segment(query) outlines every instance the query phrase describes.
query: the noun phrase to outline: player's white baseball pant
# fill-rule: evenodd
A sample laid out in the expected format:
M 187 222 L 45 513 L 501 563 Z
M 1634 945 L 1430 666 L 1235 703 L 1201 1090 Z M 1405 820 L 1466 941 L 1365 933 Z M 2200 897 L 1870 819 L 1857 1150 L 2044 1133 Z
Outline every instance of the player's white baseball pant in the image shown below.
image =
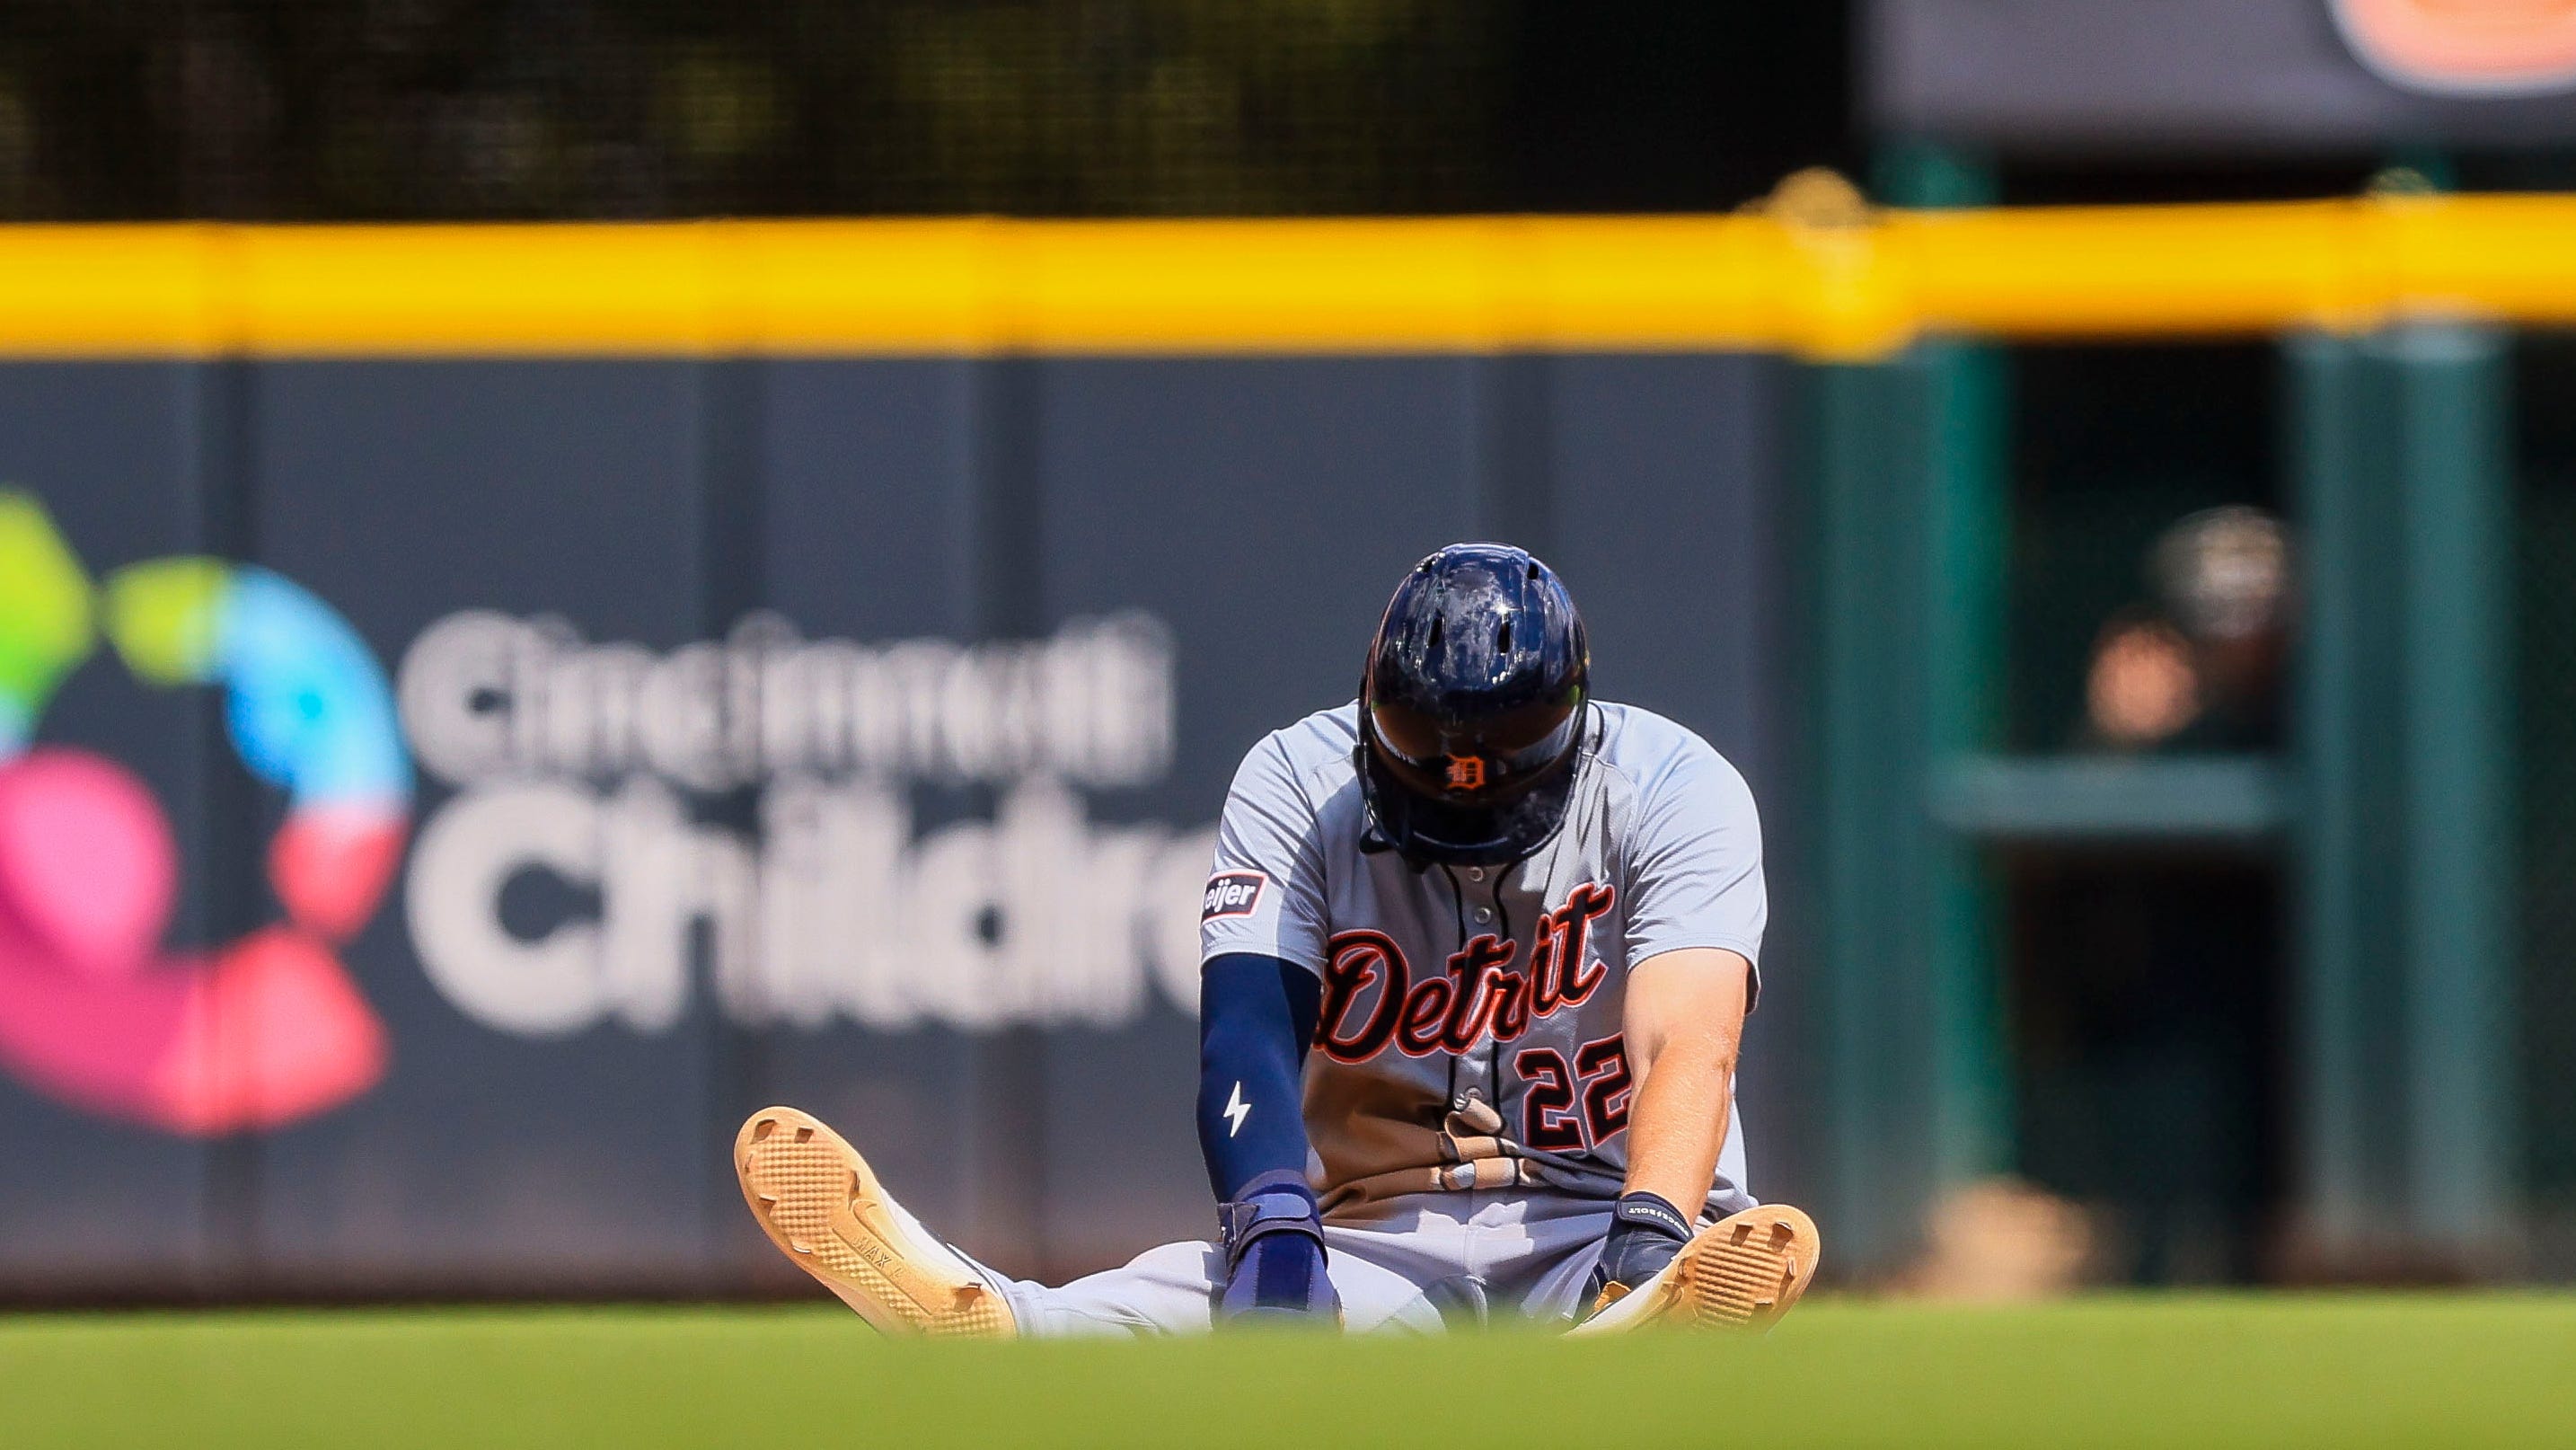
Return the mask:
M 1327 1223 L 1328 1265 L 1350 1332 L 1389 1330 L 1435 1333 L 1456 1320 L 1567 1319 L 1574 1313 L 1610 1225 L 1611 1202 L 1544 1191 L 1431 1193 L 1390 1202 L 1365 1224 Z M 1054 1288 L 986 1273 L 1003 1291 L 1023 1333 L 1037 1335 L 1186 1333 L 1210 1330 L 1213 1297 L 1225 1274 L 1222 1253 L 1214 1243 L 1188 1242 L 1156 1247 L 1123 1266 Z

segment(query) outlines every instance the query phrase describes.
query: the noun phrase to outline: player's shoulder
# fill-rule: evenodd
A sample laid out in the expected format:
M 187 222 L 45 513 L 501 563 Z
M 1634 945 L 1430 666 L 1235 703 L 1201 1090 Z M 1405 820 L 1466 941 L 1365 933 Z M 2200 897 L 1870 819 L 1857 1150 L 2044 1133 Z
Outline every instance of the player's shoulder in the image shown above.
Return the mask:
M 1316 711 L 1274 733 L 1294 760 L 1335 760 L 1347 762 L 1358 741 L 1358 704 L 1354 701 Z
M 1712 784 L 1725 791 L 1745 790 L 1740 772 L 1713 745 L 1695 731 L 1673 719 L 1643 707 L 1598 700 L 1594 704 L 1602 719 L 1601 737 L 1594 753 L 1602 765 L 1642 795 L 1671 783 Z
M 1352 755 L 1358 740 L 1356 701 L 1314 712 L 1261 738 L 1248 752 L 1237 774 L 1238 785 L 1254 778 L 1311 786 L 1318 776 L 1328 778 L 1353 774 Z

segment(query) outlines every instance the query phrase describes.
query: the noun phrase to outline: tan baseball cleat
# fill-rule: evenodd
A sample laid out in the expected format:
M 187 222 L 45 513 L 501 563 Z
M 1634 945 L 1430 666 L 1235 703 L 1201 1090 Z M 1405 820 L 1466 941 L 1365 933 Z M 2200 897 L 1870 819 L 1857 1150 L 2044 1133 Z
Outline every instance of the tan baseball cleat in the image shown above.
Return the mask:
M 736 1137 L 733 1160 L 746 1201 L 763 1230 L 777 1247 L 872 1325 L 886 1333 L 957 1337 L 1010 1337 L 1017 1331 L 1004 1297 L 957 1253 L 934 1239 L 889 1197 L 860 1154 L 830 1128 L 795 1108 L 773 1107 L 752 1115 Z
M 1820 1259 L 1820 1239 L 1815 1224 L 1803 1211 L 1784 1205 L 1763 1205 L 1735 1214 L 1699 1232 L 1662 1271 L 1632 1291 L 1606 1288 L 1588 1316 L 1567 1332 L 1574 1334 L 1614 1333 L 1651 1325 L 1765 1329 L 1796 1303 L 1812 1280 Z

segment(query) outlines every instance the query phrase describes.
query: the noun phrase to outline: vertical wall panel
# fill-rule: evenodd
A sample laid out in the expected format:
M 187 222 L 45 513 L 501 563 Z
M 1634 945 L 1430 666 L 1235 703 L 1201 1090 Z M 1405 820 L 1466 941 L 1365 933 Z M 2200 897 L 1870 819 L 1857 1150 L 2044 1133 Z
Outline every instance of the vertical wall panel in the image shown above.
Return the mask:
M 970 492 L 973 363 L 805 361 L 763 363 L 764 602 L 805 637 L 883 643 L 915 638 L 971 639 L 977 614 Z M 844 1128 L 867 1147 L 873 1167 L 914 1212 L 962 1242 L 973 1211 L 962 1149 L 968 1132 L 970 1038 L 958 1029 L 933 1023 L 900 1030 L 873 1030 L 847 1021 L 770 1031 L 758 1091 L 725 1102 L 725 1117 L 735 1121 L 772 1101 L 795 1103 Z M 722 1219 L 746 1271 L 782 1286 L 802 1279 L 757 1234 L 748 1216 L 733 1210 Z
M 219 1257 L 207 1239 L 206 1146 L 65 1108 L 21 1076 L 0 1070 L 0 1290 L 20 1294 L 103 1292 L 183 1295 L 211 1286 Z M 182 365 L 0 365 L 0 488 L 25 490 L 38 498 L 94 585 L 120 565 L 203 548 L 195 389 Z M 201 840 L 210 706 L 197 692 L 155 691 L 134 680 L 102 638 L 36 721 L 35 742 L 107 755 L 134 772 L 158 800 L 182 846 Z M 168 935 L 173 946 L 187 947 L 205 913 L 197 899 L 211 884 L 207 861 L 183 854 L 179 902 Z
M 262 371 L 256 457 L 261 558 L 341 607 L 392 672 L 423 629 L 461 609 L 557 616 L 581 638 L 666 650 L 707 635 L 696 490 L 700 443 L 695 369 L 683 364 L 368 363 L 273 366 Z M 552 1039 L 505 1035 L 469 1018 L 428 982 L 408 941 L 402 881 L 348 955 L 395 1037 L 393 1065 L 380 1089 L 346 1110 L 275 1136 L 262 1169 L 262 1259 L 283 1281 L 436 1283 L 455 1276 L 487 1289 L 684 1278 L 701 1265 L 710 1231 L 702 1169 L 708 1096 L 704 1036 L 686 1031 L 644 1032 L 612 1019 Z M 522 931 L 553 931 L 597 913 L 591 882 L 515 880 L 533 898 Z M 423 774 L 416 822 L 447 805 L 450 788 Z
M 2309 636 L 2299 683 L 2304 796 L 2298 867 L 2303 891 L 2298 1247 L 2318 1273 L 2382 1262 L 2421 1262 L 2441 1272 L 2489 1271 L 2514 1249 L 2517 1135 L 2508 1085 L 2512 1069 L 2511 750 L 2503 648 L 2511 486 L 2501 340 L 2485 330 L 2424 325 L 2356 339 L 2301 337 L 2289 347 L 2294 463 L 2309 530 L 2304 575 Z

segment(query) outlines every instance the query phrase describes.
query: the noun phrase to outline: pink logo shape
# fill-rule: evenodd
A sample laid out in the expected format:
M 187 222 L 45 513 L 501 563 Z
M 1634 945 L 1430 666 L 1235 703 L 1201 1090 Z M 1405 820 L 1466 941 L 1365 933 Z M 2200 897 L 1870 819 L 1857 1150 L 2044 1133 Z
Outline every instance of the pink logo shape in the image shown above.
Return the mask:
M 159 938 L 170 913 L 178 873 L 170 831 L 156 800 L 125 768 L 101 757 L 74 750 L 41 750 L 0 766 L 0 920 L 15 924 L 25 941 L 50 950 L 51 958 L 94 978 L 116 979 L 139 969 Z
M 211 956 L 162 953 L 158 945 L 176 894 L 176 854 L 161 806 L 125 767 L 82 750 L 42 748 L 0 765 L 0 1054 L 68 1103 L 200 1135 L 279 1126 L 345 1101 L 379 1080 L 389 1054 L 383 1029 L 326 944 L 287 926 L 256 931 Z M 337 902 L 341 922 L 366 913 Z

